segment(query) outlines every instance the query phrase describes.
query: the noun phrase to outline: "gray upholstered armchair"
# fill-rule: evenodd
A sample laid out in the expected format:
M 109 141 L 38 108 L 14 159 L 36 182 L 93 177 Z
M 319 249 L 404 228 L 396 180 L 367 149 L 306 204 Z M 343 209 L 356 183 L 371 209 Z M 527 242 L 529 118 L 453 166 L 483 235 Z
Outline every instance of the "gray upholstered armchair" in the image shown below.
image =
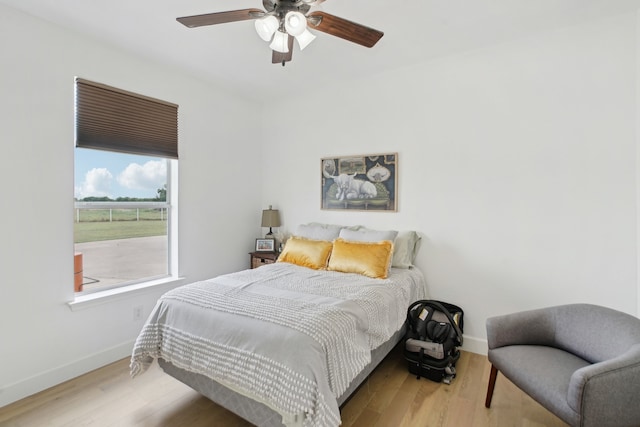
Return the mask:
M 572 426 L 640 426 L 640 319 L 618 311 L 599 306 L 584 304 L 572 304 L 534 310 L 495 317 L 487 319 L 488 358 L 492 365 L 485 405 L 489 409 L 498 371 L 544 407 Z

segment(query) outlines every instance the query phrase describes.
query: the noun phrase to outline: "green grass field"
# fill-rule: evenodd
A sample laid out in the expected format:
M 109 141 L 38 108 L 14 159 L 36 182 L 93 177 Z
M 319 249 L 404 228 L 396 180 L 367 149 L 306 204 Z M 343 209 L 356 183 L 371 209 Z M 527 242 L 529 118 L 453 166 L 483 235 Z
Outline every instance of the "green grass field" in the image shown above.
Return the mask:
M 109 220 L 109 209 L 102 209 L 100 210 L 82 210 L 80 213 L 80 222 L 74 222 L 74 242 L 79 243 L 139 237 L 143 237 L 167 235 L 167 230 L 166 211 L 161 215 L 160 210 L 150 209 L 140 209 L 139 214 L 140 221 L 136 220 L 137 216 L 135 209 L 113 209 L 111 217 L 112 221 Z

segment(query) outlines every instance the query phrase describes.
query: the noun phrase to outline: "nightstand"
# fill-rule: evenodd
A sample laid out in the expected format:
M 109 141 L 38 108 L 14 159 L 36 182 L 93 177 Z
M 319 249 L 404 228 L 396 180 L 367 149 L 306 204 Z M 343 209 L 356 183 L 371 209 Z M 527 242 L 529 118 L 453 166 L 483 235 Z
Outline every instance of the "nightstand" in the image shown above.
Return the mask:
M 250 252 L 250 268 L 256 268 L 262 265 L 274 263 L 278 257 L 279 254 L 274 252 Z

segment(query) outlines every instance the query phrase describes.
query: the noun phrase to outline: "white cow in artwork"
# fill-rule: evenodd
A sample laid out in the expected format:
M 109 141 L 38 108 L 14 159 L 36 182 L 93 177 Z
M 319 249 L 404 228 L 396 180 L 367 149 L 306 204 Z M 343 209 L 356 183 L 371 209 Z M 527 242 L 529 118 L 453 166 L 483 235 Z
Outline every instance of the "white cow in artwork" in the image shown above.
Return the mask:
M 333 179 L 338 188 L 336 198 L 340 200 L 351 199 L 373 198 L 377 196 L 377 191 L 375 185 L 369 181 L 363 180 L 355 179 L 356 173 L 352 174 L 354 175 L 342 174 L 335 176 L 326 176 Z

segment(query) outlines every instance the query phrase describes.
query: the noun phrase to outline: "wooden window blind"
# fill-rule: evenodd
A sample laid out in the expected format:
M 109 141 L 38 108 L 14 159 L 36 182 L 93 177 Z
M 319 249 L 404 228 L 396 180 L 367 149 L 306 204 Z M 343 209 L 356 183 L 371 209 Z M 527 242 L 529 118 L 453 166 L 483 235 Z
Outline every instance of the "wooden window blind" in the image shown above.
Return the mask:
M 93 82 L 76 77 L 76 146 L 81 147 L 178 159 L 178 105 Z

